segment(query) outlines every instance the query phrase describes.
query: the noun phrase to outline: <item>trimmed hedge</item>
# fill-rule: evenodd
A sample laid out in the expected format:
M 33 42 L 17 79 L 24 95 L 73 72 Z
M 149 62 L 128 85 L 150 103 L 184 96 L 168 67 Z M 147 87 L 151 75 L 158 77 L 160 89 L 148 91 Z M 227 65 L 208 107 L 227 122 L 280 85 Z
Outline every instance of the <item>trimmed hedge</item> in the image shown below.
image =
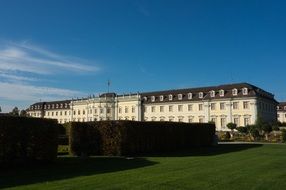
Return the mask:
M 80 155 L 88 156 L 89 155 L 114 155 L 118 156 L 123 155 L 134 155 L 153 152 L 157 153 L 200 146 L 209 146 L 213 143 L 213 139 L 215 134 L 215 125 L 211 124 L 187 123 L 165 122 L 147 122 L 125 121 L 100 121 L 98 122 L 89 122 L 83 123 L 77 122 L 69 123 L 70 127 L 70 148 L 71 154 L 79 156 Z
M 5 116 L 0 116 L 0 163 L 25 163 L 33 161 L 51 161 L 57 158 L 58 129 L 58 125 L 56 120 L 23 117 Z

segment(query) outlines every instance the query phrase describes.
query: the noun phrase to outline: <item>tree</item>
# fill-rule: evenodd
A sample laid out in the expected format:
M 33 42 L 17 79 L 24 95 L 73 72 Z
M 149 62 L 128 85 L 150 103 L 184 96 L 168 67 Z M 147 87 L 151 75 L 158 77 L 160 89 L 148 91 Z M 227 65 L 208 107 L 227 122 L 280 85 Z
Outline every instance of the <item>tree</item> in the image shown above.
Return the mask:
M 21 110 L 20 115 L 22 117 L 27 117 L 27 111 L 25 110 Z
M 12 111 L 11 110 L 10 115 L 17 116 L 19 116 L 19 111 L 18 107 L 14 107 Z
M 248 134 L 248 128 L 246 127 L 237 127 L 236 129 L 239 133 L 244 134 Z
M 272 126 L 268 123 L 264 123 L 261 125 L 261 129 L 265 137 L 265 140 L 269 141 L 268 140 L 268 136 L 269 134 L 272 130 Z
M 2 112 L 1 105 L 0 107 L 0 114 Z
M 231 130 L 233 133 L 234 128 L 235 130 L 237 126 L 235 123 L 228 123 L 227 126 L 227 128 Z

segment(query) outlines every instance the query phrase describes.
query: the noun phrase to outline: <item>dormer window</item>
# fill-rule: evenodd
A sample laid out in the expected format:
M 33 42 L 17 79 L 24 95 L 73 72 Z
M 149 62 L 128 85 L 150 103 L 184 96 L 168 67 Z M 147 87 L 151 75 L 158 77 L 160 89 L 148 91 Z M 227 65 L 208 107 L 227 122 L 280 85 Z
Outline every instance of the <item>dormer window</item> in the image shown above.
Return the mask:
M 220 97 L 223 97 L 224 95 L 224 90 L 220 90 L 219 93 Z
M 199 98 L 203 98 L 204 94 L 203 92 L 199 92 Z
M 215 91 L 213 89 L 211 92 L 210 90 L 210 95 L 211 97 L 215 97 Z
M 243 95 L 247 95 L 248 93 L 248 89 L 247 88 L 243 88 L 242 91 Z
M 286 106 L 284 106 L 284 110 L 286 110 Z
M 178 94 L 178 100 L 182 100 L 182 94 Z
M 164 100 L 164 96 L 162 94 L 160 97 L 160 101 L 163 101 Z
M 63 108 L 63 104 L 60 104 L 60 108 Z
M 54 109 L 54 104 L 52 104 L 52 109 Z
M 169 97 L 169 101 L 173 100 L 173 96 L 171 95 L 167 96 Z
M 142 99 L 145 101 L 147 101 L 147 97 L 146 96 Z
M 56 104 L 56 108 L 59 108 L 59 106 L 60 105 Z
M 155 100 L 155 96 L 151 96 L 151 101 L 154 102 Z
M 238 90 L 237 89 L 233 89 L 232 91 L 232 95 L 235 96 L 237 96 L 238 92 Z
M 277 106 L 277 110 L 280 110 L 280 108 L 281 107 Z
M 188 93 L 188 99 L 192 99 L 192 93 Z

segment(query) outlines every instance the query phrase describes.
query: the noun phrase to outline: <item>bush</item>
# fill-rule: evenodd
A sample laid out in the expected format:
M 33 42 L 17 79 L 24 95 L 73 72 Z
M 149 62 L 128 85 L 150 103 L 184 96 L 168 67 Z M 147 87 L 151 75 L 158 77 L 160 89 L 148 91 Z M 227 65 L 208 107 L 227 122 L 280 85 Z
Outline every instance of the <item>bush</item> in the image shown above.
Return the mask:
M 282 142 L 284 142 L 285 144 L 286 140 L 286 130 L 284 128 L 282 131 Z
M 230 132 L 227 131 L 225 134 L 224 138 L 226 139 L 224 140 L 230 140 L 231 136 Z
M 246 127 L 237 127 L 236 129 L 239 133 L 243 134 L 247 134 L 248 132 L 248 128 Z
M 9 116 L 0 116 L 0 163 L 16 163 L 20 162 L 23 163 L 33 161 L 52 161 L 57 157 L 58 125 L 56 120 L 52 120 L 36 118 L 19 117 Z
M 165 151 L 173 151 L 173 150 L 189 148 L 195 146 L 211 146 L 215 132 L 215 126 L 212 124 L 192 124 L 184 123 L 162 122 L 146 122 L 124 121 L 101 121 L 99 122 L 76 123 L 76 122 L 71 123 L 70 134 L 70 150 L 72 154 L 77 155 L 134 155 L 142 153 L 155 152 L 157 153 Z

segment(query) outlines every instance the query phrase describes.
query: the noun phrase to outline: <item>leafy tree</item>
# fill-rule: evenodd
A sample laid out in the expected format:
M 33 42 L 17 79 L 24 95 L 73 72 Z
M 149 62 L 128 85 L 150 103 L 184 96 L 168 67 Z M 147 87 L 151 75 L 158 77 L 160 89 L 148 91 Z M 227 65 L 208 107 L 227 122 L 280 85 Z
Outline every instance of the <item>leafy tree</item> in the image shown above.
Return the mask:
M 244 134 L 248 134 L 248 128 L 246 127 L 237 127 L 236 130 L 240 133 Z
M 27 117 L 27 111 L 25 110 L 21 110 L 20 115 L 22 117 Z
M 246 126 L 248 130 L 249 134 L 254 139 L 252 140 L 256 140 L 260 135 L 257 125 L 249 125 L 247 126 Z
M 228 123 L 227 126 L 227 128 L 231 130 L 233 133 L 234 128 L 235 130 L 237 126 L 235 123 Z
M 12 111 L 11 113 L 10 111 L 10 115 L 17 116 L 19 116 L 19 111 L 18 107 L 14 107 Z
M 0 114 L 2 112 L 1 105 L 0 107 Z

